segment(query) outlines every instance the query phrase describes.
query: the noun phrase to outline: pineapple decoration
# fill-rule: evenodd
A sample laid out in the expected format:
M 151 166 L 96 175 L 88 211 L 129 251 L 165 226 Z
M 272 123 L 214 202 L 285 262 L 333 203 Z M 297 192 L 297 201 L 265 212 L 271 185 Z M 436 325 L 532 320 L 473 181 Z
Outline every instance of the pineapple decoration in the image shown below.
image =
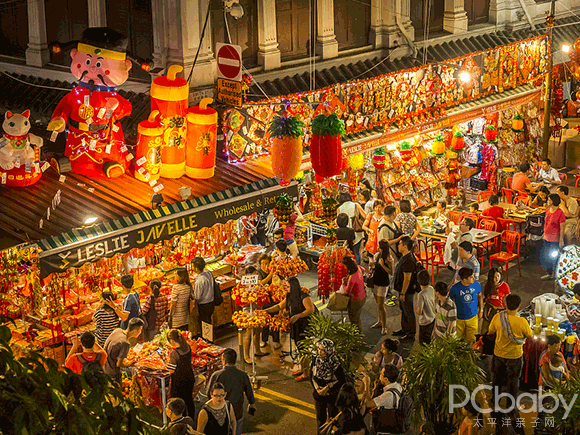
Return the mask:
M 485 141 L 488 142 L 495 142 L 497 139 L 497 130 L 495 126 L 491 124 L 487 126 L 485 130 Z
M 332 228 L 327 228 L 325 236 L 328 245 L 335 245 L 337 242 L 337 238 L 335 230 Z
M 339 205 L 337 201 L 333 197 L 329 196 L 330 197 L 326 197 L 322 200 L 323 216 L 322 216 L 327 222 L 331 222 L 335 220 L 337 216 L 337 212 Z
M 283 228 L 289 223 L 292 213 L 292 201 L 285 192 L 277 198 L 273 213 L 279 224 Z
M 439 157 L 443 157 L 446 153 L 445 141 L 443 136 L 441 135 L 437 135 L 433 143 L 431 153 L 434 156 Z
M 515 114 L 513 119 L 512 122 L 512 130 L 515 132 L 521 132 L 524 130 L 524 126 L 523 115 L 521 114 Z
M 381 170 L 385 168 L 386 158 L 386 152 L 384 147 L 379 147 L 374 151 L 374 155 L 372 161 L 373 164 L 377 170 Z
M 399 149 L 399 153 L 401 157 L 401 158 L 405 163 L 409 161 L 413 158 L 413 152 L 411 148 L 411 144 L 407 141 L 403 141 L 400 145 Z
M 456 131 L 453 135 L 451 141 L 451 148 L 453 152 L 458 153 L 462 151 L 465 146 L 464 136 L 462 132 L 460 131 Z

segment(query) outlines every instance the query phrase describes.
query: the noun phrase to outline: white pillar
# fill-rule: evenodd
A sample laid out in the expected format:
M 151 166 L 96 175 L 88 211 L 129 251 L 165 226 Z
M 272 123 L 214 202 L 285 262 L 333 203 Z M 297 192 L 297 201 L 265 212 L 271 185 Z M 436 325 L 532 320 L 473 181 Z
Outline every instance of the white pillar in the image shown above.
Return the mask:
M 27 3 L 29 40 L 28 47 L 25 54 L 26 60 L 26 64 L 38 67 L 42 67 L 50 61 L 50 56 L 48 48 L 46 26 L 45 2 L 37 0 L 28 0 Z
M 400 15 L 394 19 L 399 20 L 399 23 L 403 29 L 406 36 L 410 41 L 414 41 L 415 37 L 415 30 L 412 24 L 410 15 L 411 5 L 411 0 L 395 0 L 396 6 L 396 10 Z
M 497 24 L 495 25 L 503 24 L 509 21 L 507 17 L 508 15 L 507 8 L 508 10 L 507 0 L 490 0 L 489 19 L 490 23 Z
M 167 52 L 165 43 L 167 39 L 166 35 L 167 33 L 167 23 L 166 19 L 168 15 L 167 10 L 167 0 L 152 0 L 152 13 L 153 35 L 153 50 L 152 57 L 155 65 L 154 68 L 161 68 L 166 69 L 166 62 Z
M 338 43 L 336 40 L 334 29 L 334 0 L 317 0 L 317 29 L 316 52 L 324 59 L 334 58 L 338 56 Z
M 106 0 L 88 0 L 88 19 L 89 27 L 106 27 L 107 23 L 106 12 Z
M 464 0 L 445 0 L 445 4 L 443 24 L 443 30 L 454 34 L 465 33 L 468 29 L 468 18 L 465 9 Z
M 168 47 L 167 58 L 167 64 L 178 64 L 183 66 L 185 79 L 189 75 L 200 39 L 207 11 L 209 0 L 167 0 L 168 8 L 168 16 L 166 22 L 168 33 L 167 43 Z M 216 79 L 216 64 L 212 49 L 211 17 L 205 31 L 205 33 L 190 84 L 191 88 L 213 85 Z
M 258 56 L 258 63 L 263 65 L 264 70 L 270 70 L 280 68 L 281 64 L 281 53 L 278 47 L 277 36 L 277 30 L 276 9 L 275 0 L 258 0 L 257 6 L 258 14 L 258 43 L 259 47 Z

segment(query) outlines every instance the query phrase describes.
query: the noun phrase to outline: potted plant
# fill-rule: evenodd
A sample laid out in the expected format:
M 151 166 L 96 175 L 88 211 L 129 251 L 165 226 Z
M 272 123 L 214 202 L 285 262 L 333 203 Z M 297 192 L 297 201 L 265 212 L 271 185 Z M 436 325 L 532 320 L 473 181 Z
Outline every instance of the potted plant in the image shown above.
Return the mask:
M 282 180 L 279 184 L 284 185 L 289 184 L 290 180 L 298 174 L 302 159 L 302 150 L 303 146 L 302 141 L 303 130 L 304 124 L 296 116 L 288 116 L 285 112 L 283 115 L 274 117 L 269 126 L 268 131 L 273 138 L 273 142 L 271 151 L 272 169 L 274 175 Z
M 575 435 L 579 433 L 580 429 L 580 401 L 576 396 L 580 388 L 580 375 L 577 373 L 565 382 L 559 383 L 549 392 L 559 397 L 561 396 L 570 407 L 568 413 L 560 400 L 559 406 L 551 413 L 538 413 L 538 424 L 535 429 L 534 435 L 550 435 L 554 434 L 563 435 Z M 554 402 L 548 398 L 543 401 L 544 407 L 550 407 Z
M 415 419 L 417 423 L 424 422 L 421 433 L 428 435 L 451 435 L 458 430 L 460 412 L 456 413 L 449 413 L 449 389 L 451 385 L 460 385 L 466 387 L 470 392 L 485 381 L 484 371 L 477 365 L 477 357 L 470 345 L 452 336 L 446 336 L 435 340 L 431 344 L 421 346 L 405 360 L 402 370 L 405 381 L 404 387 L 413 399 L 415 406 Z M 454 403 L 461 403 L 464 399 L 464 393 L 456 389 Z
M 317 176 L 327 178 L 341 174 L 342 167 L 342 155 L 341 136 L 345 134 L 345 129 L 344 124 L 334 112 L 328 116 L 321 114 L 316 116 L 312 122 L 312 137 L 310 147 L 312 166 Z

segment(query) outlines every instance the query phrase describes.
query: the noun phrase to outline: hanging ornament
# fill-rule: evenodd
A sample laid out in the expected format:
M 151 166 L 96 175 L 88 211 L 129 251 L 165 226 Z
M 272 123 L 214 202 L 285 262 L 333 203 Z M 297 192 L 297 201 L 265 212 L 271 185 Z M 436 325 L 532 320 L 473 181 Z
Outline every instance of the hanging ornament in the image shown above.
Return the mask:
M 497 131 L 495 126 L 490 124 L 486 126 L 485 133 L 485 140 L 488 142 L 495 142 L 497 139 Z
M 445 141 L 443 136 L 441 135 L 437 135 L 433 143 L 432 147 L 431 154 L 437 157 L 441 157 L 445 155 L 446 153 Z
M 344 123 L 340 120 L 336 114 L 333 113 L 328 116 L 321 114 L 316 116 L 312 122 L 312 137 L 310 147 L 312 166 L 318 176 L 328 178 L 340 174 L 342 167 L 342 157 L 341 136 L 345 134 L 345 130 Z
M 400 144 L 399 149 L 399 153 L 403 161 L 406 162 L 410 161 L 413 157 L 414 155 L 413 151 L 411 150 L 411 146 L 409 142 L 408 141 L 404 141 Z
M 323 214 L 323 218 L 329 222 L 333 222 L 336 219 L 339 206 L 338 202 L 331 196 L 323 198 L 322 203 Z
M 512 122 L 512 130 L 515 132 L 522 132 L 524 129 L 524 123 L 523 119 L 524 119 L 522 114 L 515 114 L 513 119 Z
M 302 140 L 303 130 L 304 124 L 297 117 L 289 116 L 285 113 L 281 116 L 274 117 L 269 126 L 268 131 L 274 139 L 271 150 L 272 168 L 274 175 L 281 179 L 280 185 L 284 186 L 290 184 L 290 180 L 296 176 L 299 171 L 302 159 L 302 149 L 303 145 Z
M 451 140 L 451 149 L 455 152 L 459 152 L 463 149 L 465 145 L 464 136 L 462 132 L 460 131 L 456 131 L 453 135 L 453 136 Z
M 363 169 L 364 167 L 364 156 L 361 152 L 361 154 L 358 154 L 349 156 L 349 158 L 350 168 L 354 171 L 359 171 Z
M 580 38 L 577 38 L 574 43 L 574 50 L 578 53 L 580 53 Z
M 284 228 L 290 221 L 292 213 L 292 202 L 288 195 L 284 193 L 277 198 L 275 206 L 273 210 L 273 214 L 279 223 L 280 227 Z
M 386 158 L 386 152 L 384 147 L 379 147 L 374 151 L 374 155 L 372 161 L 372 162 L 374 166 L 377 170 L 381 170 L 385 168 Z

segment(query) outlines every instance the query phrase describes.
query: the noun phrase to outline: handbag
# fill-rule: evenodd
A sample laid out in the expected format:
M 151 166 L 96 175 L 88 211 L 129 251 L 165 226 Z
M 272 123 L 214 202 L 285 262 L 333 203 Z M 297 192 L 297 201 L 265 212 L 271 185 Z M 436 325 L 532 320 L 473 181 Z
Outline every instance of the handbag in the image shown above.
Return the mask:
M 335 292 L 329 296 L 327 308 L 331 311 L 346 311 L 351 298 L 347 294 Z
M 226 412 L 228 419 L 228 435 L 234 435 L 234 432 L 232 426 L 232 420 L 230 416 L 230 412 L 229 410 L 230 406 L 230 402 L 226 401 Z
M 336 415 L 336 416 L 329 420 L 320 427 L 319 431 L 319 435 L 332 435 L 336 433 L 339 429 L 337 425 L 338 419 L 342 412 L 341 412 Z
M 374 277 L 376 268 L 375 270 L 374 268 L 368 272 L 365 277 L 365 285 L 369 288 L 374 288 Z
M 363 226 L 365 222 L 365 218 L 363 218 L 358 209 L 358 207 L 355 207 L 355 214 L 353 218 L 352 219 L 352 228 L 353 228 L 355 232 L 362 232 L 363 230 Z

